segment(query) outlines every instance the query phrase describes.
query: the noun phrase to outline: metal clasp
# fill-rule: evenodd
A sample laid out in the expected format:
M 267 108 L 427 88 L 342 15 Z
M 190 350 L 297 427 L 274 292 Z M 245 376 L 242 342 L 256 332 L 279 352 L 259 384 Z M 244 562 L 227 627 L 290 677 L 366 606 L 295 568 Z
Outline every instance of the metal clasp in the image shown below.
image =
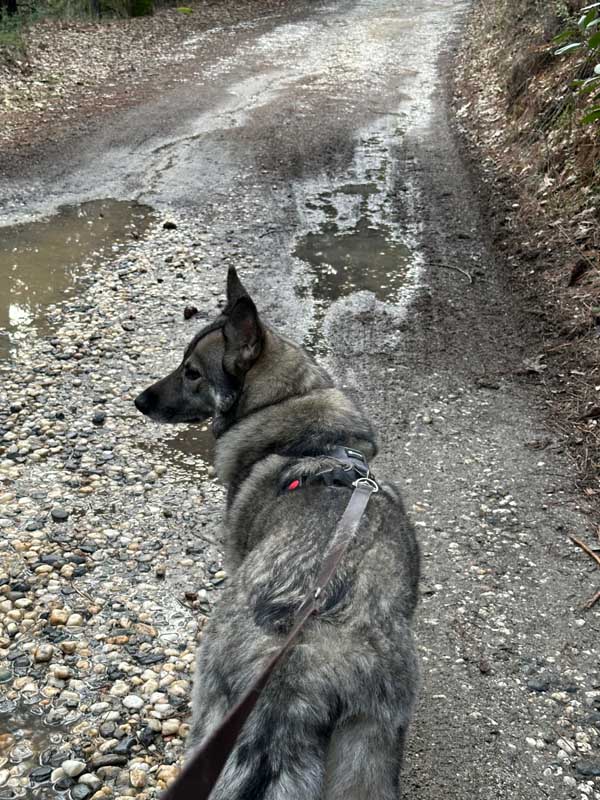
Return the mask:
M 360 486 L 369 486 L 374 494 L 379 491 L 379 487 L 377 483 L 373 478 L 369 477 L 361 477 L 352 483 L 353 487 L 357 488 Z

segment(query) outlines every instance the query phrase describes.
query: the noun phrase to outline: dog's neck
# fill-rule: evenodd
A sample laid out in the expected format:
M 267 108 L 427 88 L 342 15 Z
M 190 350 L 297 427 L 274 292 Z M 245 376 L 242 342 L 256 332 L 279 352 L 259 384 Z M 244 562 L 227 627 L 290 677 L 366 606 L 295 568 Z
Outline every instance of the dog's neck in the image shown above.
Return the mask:
M 328 387 L 316 389 L 300 396 L 293 396 L 278 403 L 261 408 L 238 421 L 218 439 L 216 449 L 216 470 L 220 480 L 228 486 L 228 501 L 231 501 L 256 464 L 271 455 L 294 457 L 313 456 L 327 453 L 336 446 L 343 445 L 358 449 L 370 460 L 377 452 L 374 433 L 368 421 L 348 396 L 336 388 Z

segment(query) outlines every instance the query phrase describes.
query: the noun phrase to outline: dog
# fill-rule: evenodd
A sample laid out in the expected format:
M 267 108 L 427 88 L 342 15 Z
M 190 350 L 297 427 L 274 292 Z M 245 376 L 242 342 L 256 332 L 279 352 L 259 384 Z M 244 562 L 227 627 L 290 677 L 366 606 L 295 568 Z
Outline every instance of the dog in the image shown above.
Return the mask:
M 313 585 L 329 543 L 351 495 L 347 486 L 321 479 L 334 469 L 336 447 L 352 448 L 371 460 L 378 449 L 371 425 L 355 402 L 335 386 L 330 376 L 301 347 L 274 331 L 264 322 L 233 267 L 227 278 L 227 303 L 221 314 L 192 339 L 179 366 L 134 399 L 137 409 L 154 420 L 171 423 L 198 422 L 211 418 L 216 442 L 216 474 L 228 486 L 225 531 L 231 578 L 212 616 L 199 648 L 193 694 L 189 753 L 206 738 L 246 690 L 291 629 L 294 614 Z M 322 596 L 318 615 L 310 619 L 300 639 L 273 674 L 244 727 L 210 798 L 217 800 L 398 800 L 403 746 L 418 690 L 418 663 L 411 625 L 417 598 L 420 563 L 418 543 L 395 485 L 379 482 L 380 491 L 372 497 L 357 533 Z

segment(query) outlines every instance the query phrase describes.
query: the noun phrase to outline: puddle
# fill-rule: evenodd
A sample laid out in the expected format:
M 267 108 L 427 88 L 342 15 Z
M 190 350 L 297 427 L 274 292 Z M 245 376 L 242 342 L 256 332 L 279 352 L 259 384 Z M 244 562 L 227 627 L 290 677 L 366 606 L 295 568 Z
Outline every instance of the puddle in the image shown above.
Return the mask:
M 46 724 L 47 708 L 44 713 L 38 701 L 47 702 L 38 696 L 17 702 L 6 699 L 0 700 L 0 766 L 10 771 L 12 776 L 0 788 L 0 800 L 12 800 L 12 798 L 26 798 L 30 800 L 44 800 L 63 796 L 68 787 L 52 786 L 49 779 L 50 770 L 58 766 L 66 759 L 73 756 L 68 744 L 69 722 L 74 723 L 79 715 L 73 712 L 71 721 L 67 716 L 57 720 L 57 725 Z M 30 777 L 23 787 L 25 777 Z
M 416 261 L 415 244 L 407 225 L 411 210 L 405 207 L 405 199 L 398 194 L 399 177 L 390 165 L 390 154 L 403 133 L 394 121 L 386 118 L 370 125 L 357 142 L 352 163 L 339 182 L 333 183 L 318 177 L 309 185 L 299 208 L 307 233 L 296 240 L 292 254 L 306 264 L 309 281 L 298 293 L 313 300 L 313 320 L 304 341 L 305 347 L 316 355 L 325 355 L 328 349 L 322 334 L 322 323 L 328 309 L 336 300 L 361 291 L 371 291 L 380 301 L 396 304 L 405 301 L 407 288 L 413 280 Z
M 383 300 L 392 299 L 396 290 L 402 286 L 408 266 L 410 253 L 406 246 L 392 240 L 390 227 L 383 224 L 373 225 L 368 217 L 361 217 L 351 229 L 340 231 L 336 224 L 323 224 L 318 232 L 308 234 L 299 241 L 293 255 L 310 264 L 314 279 L 313 296 L 317 301 L 329 304 L 338 298 L 362 290 L 370 290 Z
M 344 184 L 333 192 L 321 192 L 315 200 L 305 203 L 310 212 L 318 211 L 321 221 L 316 228 L 297 241 L 293 255 L 308 264 L 311 277 L 310 289 L 303 290 L 312 296 L 315 306 L 314 320 L 304 340 L 305 347 L 315 355 L 324 355 L 326 350 L 321 333 L 322 321 L 327 309 L 335 300 L 362 290 L 373 292 L 380 300 L 394 302 L 406 280 L 411 262 L 411 250 L 394 236 L 392 227 L 382 220 L 382 213 L 376 213 L 371 206 L 373 197 L 377 197 L 378 187 L 374 182 Z
M 7 358 L 20 339 L 33 333 L 46 334 L 52 329 L 44 312 L 46 306 L 77 295 L 81 287 L 81 280 L 106 249 L 116 247 L 134 234 L 139 235 L 148 227 L 152 218 L 152 208 L 132 202 L 107 199 L 88 202 L 78 205 L 61 207 L 55 215 L 47 219 L 0 228 L 0 358 Z
M 204 473 L 214 462 L 215 452 L 214 454 L 215 441 L 208 423 L 202 423 L 183 428 L 174 436 L 161 440 L 157 445 L 166 459 L 187 471 L 192 470 L 198 470 Z

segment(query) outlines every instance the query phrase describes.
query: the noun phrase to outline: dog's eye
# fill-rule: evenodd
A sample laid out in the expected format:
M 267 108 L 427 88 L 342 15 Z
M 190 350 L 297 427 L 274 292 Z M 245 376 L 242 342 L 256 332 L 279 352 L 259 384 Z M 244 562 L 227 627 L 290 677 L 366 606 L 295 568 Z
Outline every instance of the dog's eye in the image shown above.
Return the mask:
M 196 380 L 201 377 L 201 373 L 197 370 L 191 367 L 186 366 L 185 371 L 185 377 L 190 381 Z

